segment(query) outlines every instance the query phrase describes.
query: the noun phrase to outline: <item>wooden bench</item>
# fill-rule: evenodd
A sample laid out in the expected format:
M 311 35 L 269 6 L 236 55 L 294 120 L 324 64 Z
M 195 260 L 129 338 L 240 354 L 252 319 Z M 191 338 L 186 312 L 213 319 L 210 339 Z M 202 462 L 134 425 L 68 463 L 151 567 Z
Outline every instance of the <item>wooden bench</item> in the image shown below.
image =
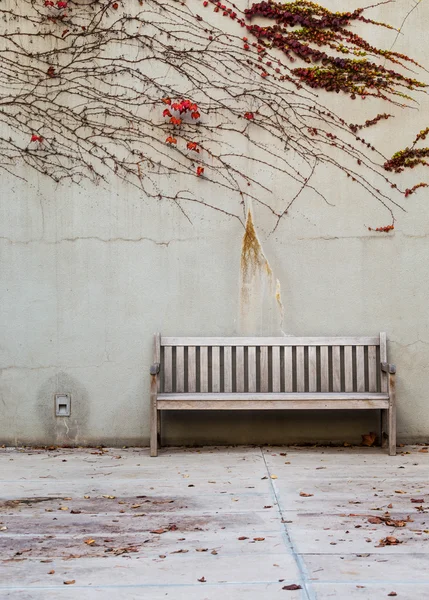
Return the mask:
M 338 409 L 377 409 L 381 411 L 380 428 L 380 440 L 384 448 L 388 444 L 389 455 L 396 455 L 395 366 L 388 364 L 386 333 L 373 337 L 196 337 L 162 337 L 157 333 L 154 338 L 154 363 L 151 368 L 151 456 L 157 456 L 157 449 L 161 442 L 161 410 L 219 410 Z

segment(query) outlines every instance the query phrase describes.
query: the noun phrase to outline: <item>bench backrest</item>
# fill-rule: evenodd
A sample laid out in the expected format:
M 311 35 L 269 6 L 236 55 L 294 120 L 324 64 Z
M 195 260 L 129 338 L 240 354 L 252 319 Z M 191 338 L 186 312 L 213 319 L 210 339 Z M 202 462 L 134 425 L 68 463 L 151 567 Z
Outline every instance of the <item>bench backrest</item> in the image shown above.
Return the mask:
M 155 336 L 155 357 L 161 364 L 160 391 L 166 392 L 318 392 L 375 392 L 388 390 L 386 376 L 380 370 L 380 362 L 387 362 L 386 333 L 374 337 L 192 337 L 184 338 Z

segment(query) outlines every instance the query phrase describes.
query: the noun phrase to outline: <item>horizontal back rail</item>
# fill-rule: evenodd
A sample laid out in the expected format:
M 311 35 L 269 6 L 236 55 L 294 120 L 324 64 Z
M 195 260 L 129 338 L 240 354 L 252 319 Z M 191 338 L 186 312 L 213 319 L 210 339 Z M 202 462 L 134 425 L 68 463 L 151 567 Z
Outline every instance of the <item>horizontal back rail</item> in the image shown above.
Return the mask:
M 356 337 L 348 336 L 346 337 L 161 337 L 161 346 L 214 346 L 218 347 L 229 346 L 325 346 L 380 346 L 380 336 L 365 336 Z

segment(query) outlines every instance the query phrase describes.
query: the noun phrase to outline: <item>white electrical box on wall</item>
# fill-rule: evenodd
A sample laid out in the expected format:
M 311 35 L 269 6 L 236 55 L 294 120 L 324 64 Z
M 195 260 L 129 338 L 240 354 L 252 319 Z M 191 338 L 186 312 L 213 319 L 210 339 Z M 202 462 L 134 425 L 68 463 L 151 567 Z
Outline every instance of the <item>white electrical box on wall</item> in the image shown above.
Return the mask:
M 71 413 L 71 398 L 69 394 L 55 394 L 55 412 L 56 416 L 61 417 L 69 417 Z

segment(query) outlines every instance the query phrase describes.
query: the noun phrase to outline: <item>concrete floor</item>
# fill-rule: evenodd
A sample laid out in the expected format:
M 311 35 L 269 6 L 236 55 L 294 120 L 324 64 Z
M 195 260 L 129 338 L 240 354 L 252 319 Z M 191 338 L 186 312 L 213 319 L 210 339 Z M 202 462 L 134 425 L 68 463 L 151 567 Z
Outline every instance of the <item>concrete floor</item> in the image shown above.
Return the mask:
M 147 449 L 124 449 L 0 450 L 0 599 L 41 600 L 92 599 L 253 600 L 342 599 L 376 600 L 394 596 L 402 600 L 429 599 L 429 453 L 423 446 L 402 448 L 397 457 L 390 457 L 378 448 L 240 448 L 164 449 L 158 458 L 149 458 Z M 302 587 L 294 591 L 283 588 L 292 585 Z

